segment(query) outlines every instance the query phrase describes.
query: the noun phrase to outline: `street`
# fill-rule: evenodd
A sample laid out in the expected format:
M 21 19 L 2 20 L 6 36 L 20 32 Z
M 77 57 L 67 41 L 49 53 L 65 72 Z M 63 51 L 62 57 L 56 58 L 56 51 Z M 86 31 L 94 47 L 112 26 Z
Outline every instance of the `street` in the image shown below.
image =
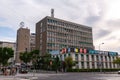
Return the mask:
M 38 77 L 39 79 L 37 80 L 120 80 L 120 75 L 116 74 L 106 74 L 92 73 L 62 73 L 64 74 L 59 74 L 49 75 L 45 77 Z
M 77 73 L 56 73 L 58 74 L 54 73 L 38 73 L 32 74 L 34 73 L 22 74 L 18 74 L 15 76 L 0 76 L 0 80 L 24 80 L 22 79 L 27 80 L 120 80 L 120 75 L 116 73 L 112 74 L 113 73 L 104 73 L 106 74 L 102 73 L 103 74 L 98 73 L 94 72 L 96 73 L 92 72 L 87 73 L 85 72 L 81 72 Z M 37 79 L 32 79 L 35 78 Z

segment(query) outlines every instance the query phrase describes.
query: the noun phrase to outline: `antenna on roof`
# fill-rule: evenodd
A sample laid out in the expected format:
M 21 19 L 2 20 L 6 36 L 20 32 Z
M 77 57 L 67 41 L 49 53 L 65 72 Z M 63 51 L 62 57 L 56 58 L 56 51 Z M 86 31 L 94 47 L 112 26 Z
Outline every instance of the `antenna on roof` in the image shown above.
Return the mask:
M 51 17 L 55 18 L 54 17 L 54 9 L 51 9 Z

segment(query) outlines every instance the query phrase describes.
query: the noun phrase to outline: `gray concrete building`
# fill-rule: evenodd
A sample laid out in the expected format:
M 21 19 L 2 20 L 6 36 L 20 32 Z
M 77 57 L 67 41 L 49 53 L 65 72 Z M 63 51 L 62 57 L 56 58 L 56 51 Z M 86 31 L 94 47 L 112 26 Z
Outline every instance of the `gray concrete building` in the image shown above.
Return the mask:
M 37 23 L 36 24 L 36 49 L 40 50 L 41 53 L 44 54 L 47 52 L 50 53 L 52 52 L 59 53 L 59 50 L 63 48 L 69 48 L 73 47 L 80 48 L 80 47 L 85 48 L 94 49 L 93 43 L 92 28 L 84 25 L 79 24 L 64 20 L 56 18 L 55 19 L 53 15 L 52 17 L 47 16 L 41 20 Z

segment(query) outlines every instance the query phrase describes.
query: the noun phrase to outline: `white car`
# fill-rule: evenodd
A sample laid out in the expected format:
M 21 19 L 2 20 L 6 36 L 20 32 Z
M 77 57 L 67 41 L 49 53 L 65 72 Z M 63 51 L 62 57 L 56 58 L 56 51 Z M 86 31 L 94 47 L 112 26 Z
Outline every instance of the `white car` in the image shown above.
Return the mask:
M 118 74 L 120 74 L 120 71 L 118 71 Z

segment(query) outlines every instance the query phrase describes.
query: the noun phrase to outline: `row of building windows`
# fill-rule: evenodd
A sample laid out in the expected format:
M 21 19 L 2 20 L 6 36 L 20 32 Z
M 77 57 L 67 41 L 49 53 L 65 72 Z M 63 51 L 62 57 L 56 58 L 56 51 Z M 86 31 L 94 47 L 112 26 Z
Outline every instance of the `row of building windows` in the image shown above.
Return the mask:
M 116 68 L 115 66 L 116 65 L 111 62 L 102 62 L 101 64 L 98 62 L 79 62 L 80 65 L 81 63 L 81 68 L 84 69 L 85 68 L 89 69 L 90 68 L 90 64 L 92 68 Z M 86 68 L 85 66 L 86 64 Z M 113 67 L 112 66 L 113 64 Z
M 75 59 L 73 60 L 77 61 L 81 60 L 82 61 L 97 61 L 106 62 L 107 61 L 112 62 L 115 58 L 115 56 L 106 56 L 100 55 L 102 56 L 98 55 L 90 55 L 80 54 L 73 54 L 75 55 Z M 68 54 L 64 54 L 64 58 L 68 56 L 71 56 L 71 54 L 66 55 Z M 81 56 L 79 60 L 79 58 L 78 55 L 80 55 Z M 62 55 L 60 55 L 60 56 L 62 60 Z
M 70 43 L 83 44 L 91 44 L 92 42 L 92 38 L 80 36 L 75 36 L 62 33 L 51 32 L 47 32 L 48 40 L 49 41 L 53 40 L 51 41 L 57 41 L 63 40 L 64 41 L 69 40 L 73 41 Z M 57 37 L 60 37 L 60 39 L 58 40 L 57 39 Z M 52 39 L 49 39 L 50 38 Z
M 58 42 L 67 44 L 80 45 L 93 45 L 91 40 L 91 43 L 89 40 L 89 43 L 87 39 L 87 41 L 83 40 L 85 41 L 80 40 L 82 41 L 68 39 L 60 38 L 48 37 L 47 39 L 47 43 L 58 43 Z
M 48 31 L 47 34 L 48 36 L 52 36 L 61 37 L 68 38 L 79 39 L 83 40 L 90 39 L 91 41 L 92 37 L 90 36 L 86 36 L 73 34 L 69 34 L 58 32 Z M 87 33 L 86 32 L 86 34 L 87 34 Z
M 69 29 L 61 27 L 50 25 L 48 25 L 48 29 L 46 30 L 52 30 L 52 31 L 64 33 L 76 35 L 81 35 L 91 37 L 92 35 L 92 33 L 87 31 L 88 32 L 84 31 L 81 31 L 80 29 L 80 31 L 72 29 Z
M 98 55 L 100 54 L 96 55 L 94 55 L 88 54 L 90 55 L 86 54 L 88 55 L 84 54 L 80 53 L 82 54 L 68 53 L 66 54 L 62 54 L 58 55 L 60 59 L 60 60 L 64 61 L 66 57 L 71 56 L 72 57 L 75 62 L 76 60 L 76 63 L 79 69 L 80 68 L 88 68 L 86 69 L 93 68 L 102 68 L 100 67 L 105 68 L 117 68 L 117 65 L 113 64 L 113 60 L 116 59 L 116 56 L 112 56 Z
M 55 20 L 51 19 L 49 19 L 46 21 L 50 24 L 57 26 L 62 26 L 74 29 L 78 29 L 86 31 L 91 31 L 91 28 L 81 25 L 77 24 L 71 23 L 60 21 Z

